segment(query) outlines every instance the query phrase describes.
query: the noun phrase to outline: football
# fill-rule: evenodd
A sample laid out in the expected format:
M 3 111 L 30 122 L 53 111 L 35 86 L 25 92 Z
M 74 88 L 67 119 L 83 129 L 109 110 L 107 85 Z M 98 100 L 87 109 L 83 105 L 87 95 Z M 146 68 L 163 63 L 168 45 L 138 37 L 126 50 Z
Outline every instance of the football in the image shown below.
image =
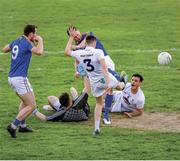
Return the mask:
M 172 59 L 171 55 L 167 52 L 161 52 L 158 56 L 158 63 L 161 65 L 168 65 L 172 60 Z

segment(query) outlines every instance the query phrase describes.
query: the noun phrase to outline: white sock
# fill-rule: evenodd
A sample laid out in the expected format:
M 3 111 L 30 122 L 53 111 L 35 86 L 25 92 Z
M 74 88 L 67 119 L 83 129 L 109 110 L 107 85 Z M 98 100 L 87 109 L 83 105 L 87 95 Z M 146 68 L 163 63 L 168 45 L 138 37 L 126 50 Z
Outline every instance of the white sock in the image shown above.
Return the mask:
M 95 131 L 96 129 L 100 130 L 100 119 L 99 121 L 95 121 Z
M 19 125 L 23 128 L 24 128 L 28 125 L 24 124 Z
M 12 123 L 11 126 L 14 130 L 15 129 L 18 127 Z

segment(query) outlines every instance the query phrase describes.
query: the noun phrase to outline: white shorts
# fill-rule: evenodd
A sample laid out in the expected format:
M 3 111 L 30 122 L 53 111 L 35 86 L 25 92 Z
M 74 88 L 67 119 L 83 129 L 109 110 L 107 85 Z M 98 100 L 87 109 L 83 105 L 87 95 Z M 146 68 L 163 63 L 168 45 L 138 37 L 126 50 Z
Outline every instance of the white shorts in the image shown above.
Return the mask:
M 21 95 L 25 94 L 29 92 L 33 92 L 33 90 L 31 84 L 30 85 L 29 81 L 27 77 L 8 77 L 8 82 L 10 86 L 14 91 L 20 95 Z
M 113 61 L 112 60 L 109 55 L 106 55 L 105 57 L 105 61 L 108 69 L 109 68 L 112 69 L 114 72 L 115 70 L 115 65 Z
M 121 101 L 122 91 L 114 91 L 113 94 L 113 101 L 114 103 L 112 105 L 111 112 L 122 112 L 121 103 Z
M 98 82 L 92 83 L 90 81 L 92 94 L 94 97 L 98 97 L 103 95 L 105 91 L 104 91 L 107 86 L 106 85 L 104 77 L 102 77 Z M 112 88 L 116 88 L 118 84 L 118 80 L 110 73 L 109 72 L 110 83 L 110 87 Z

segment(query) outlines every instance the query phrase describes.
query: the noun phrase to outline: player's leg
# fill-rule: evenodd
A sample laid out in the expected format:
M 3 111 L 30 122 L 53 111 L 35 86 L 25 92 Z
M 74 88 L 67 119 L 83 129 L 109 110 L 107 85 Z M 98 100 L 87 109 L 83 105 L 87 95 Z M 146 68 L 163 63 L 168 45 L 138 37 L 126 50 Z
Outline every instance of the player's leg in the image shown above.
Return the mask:
M 59 111 L 61 105 L 59 101 L 59 98 L 55 96 L 48 96 L 48 99 L 47 97 L 49 105 L 53 108 L 52 109 L 56 110 L 54 111 Z
M 95 135 L 100 133 L 100 122 L 102 110 L 103 101 L 103 97 L 101 96 L 97 97 L 96 98 L 96 106 L 94 110 L 94 117 L 95 121 L 94 119 L 95 122 L 94 123 L 95 129 L 93 134 L 95 134 Z
M 105 101 L 104 114 L 103 123 L 107 125 L 111 124 L 111 122 L 109 118 L 109 114 L 111 107 L 113 99 L 113 91 L 112 88 L 109 94 L 106 94 Z
M 19 105 L 20 110 L 17 116 L 13 122 L 9 125 L 8 125 L 7 129 L 9 133 L 10 133 L 12 137 L 16 137 L 16 130 L 17 126 L 22 122 L 20 121 L 24 121 L 27 116 L 31 113 L 36 106 L 36 104 L 34 96 L 33 90 L 28 80 L 28 78 L 24 77 L 14 77 L 10 78 L 9 76 L 8 81 L 10 86 L 16 93 L 19 98 L 20 98 L 22 103 L 21 102 L 20 107 Z
M 13 122 L 9 125 L 8 125 L 7 129 L 9 133 L 10 133 L 13 138 L 17 137 L 16 136 L 16 130 L 19 125 L 21 122 L 21 121 L 25 120 L 28 115 L 32 113 L 32 111 L 36 108 L 36 104 L 34 94 L 33 92 L 28 92 L 28 93 L 20 95 L 21 94 L 17 94 L 23 103 L 25 105 L 27 105 L 25 107 L 21 109 Z M 20 131 L 23 132 L 30 132 L 33 130 L 28 128 L 25 128 L 27 129 Z
M 26 123 L 25 119 L 20 122 L 20 127 L 19 131 L 21 132 L 21 129 L 28 129 Z M 27 106 L 21 101 L 20 105 L 19 106 L 19 111 L 20 111 L 25 107 Z
M 77 99 L 78 98 L 78 94 L 77 90 L 73 87 L 70 88 L 70 93 L 72 97 L 72 99 L 73 101 Z
M 84 76 L 84 87 L 83 92 L 85 92 L 89 94 L 91 90 L 91 87 L 89 79 L 88 80 L 87 76 Z

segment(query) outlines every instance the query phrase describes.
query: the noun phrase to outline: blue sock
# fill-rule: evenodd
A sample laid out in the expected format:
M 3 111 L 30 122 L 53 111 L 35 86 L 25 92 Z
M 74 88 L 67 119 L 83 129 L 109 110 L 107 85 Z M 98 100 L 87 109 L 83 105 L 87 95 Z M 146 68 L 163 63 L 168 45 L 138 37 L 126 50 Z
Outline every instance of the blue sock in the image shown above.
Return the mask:
M 109 119 L 109 114 L 112 103 L 113 99 L 113 95 L 111 95 L 107 94 L 105 100 L 105 106 L 104 119 L 105 117 L 108 121 Z
M 21 121 L 20 124 L 21 127 L 26 127 L 26 124 L 25 119 Z
M 20 123 L 21 121 L 16 118 L 12 124 L 11 125 L 12 128 L 15 129 L 16 129 L 16 128 Z

